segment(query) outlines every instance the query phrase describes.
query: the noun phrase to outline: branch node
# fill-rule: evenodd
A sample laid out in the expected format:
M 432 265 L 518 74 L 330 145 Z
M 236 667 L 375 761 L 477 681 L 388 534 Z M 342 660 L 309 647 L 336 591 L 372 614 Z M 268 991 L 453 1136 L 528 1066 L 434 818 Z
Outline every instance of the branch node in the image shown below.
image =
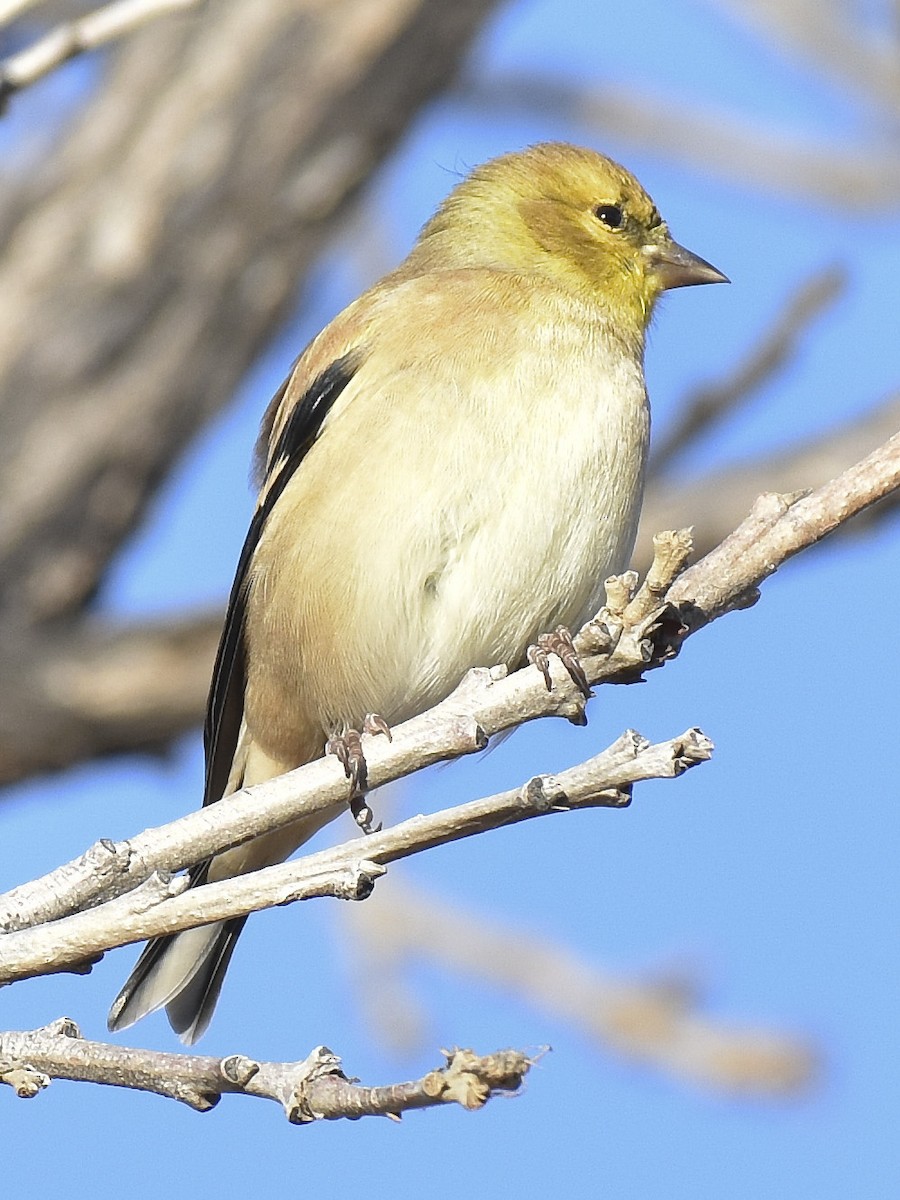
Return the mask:
M 678 530 L 668 530 L 657 533 L 653 539 L 654 558 L 643 582 L 623 612 L 623 619 L 626 625 L 634 625 L 659 609 L 670 587 L 685 568 L 693 548 L 692 528 L 688 527 Z
M 243 1089 L 260 1070 L 260 1064 L 246 1056 L 239 1054 L 233 1054 L 221 1060 L 220 1069 L 223 1078 L 231 1084 Z
M 423 1088 L 429 1096 L 437 1097 L 446 1102 L 456 1102 L 470 1111 L 483 1107 L 494 1091 L 517 1092 L 520 1088 L 532 1061 L 519 1051 L 508 1050 L 484 1057 L 479 1056 L 469 1049 L 458 1049 L 453 1051 L 443 1051 L 448 1063 L 445 1068 L 431 1072 L 423 1081 Z
M 338 878 L 334 893 L 336 898 L 354 901 L 361 901 L 367 899 L 373 892 L 376 880 L 387 873 L 386 867 L 371 860 L 364 859 L 348 865 L 346 869 Z
M 693 727 L 681 738 L 673 742 L 673 772 L 676 777 L 702 762 L 710 759 L 714 749 L 714 744 L 699 728 Z
M 520 794 L 523 804 L 528 810 L 537 814 L 543 814 L 555 809 L 562 810 L 569 808 L 564 790 L 557 785 L 553 776 L 544 775 L 532 777 L 521 787 Z
M 319 1045 L 313 1049 L 302 1063 L 295 1064 L 297 1072 L 282 1100 L 284 1111 L 291 1124 L 307 1124 L 322 1118 L 323 1113 L 317 1110 L 312 1102 L 308 1093 L 310 1085 L 324 1077 L 334 1077 L 345 1082 L 350 1082 L 343 1071 L 341 1058 L 324 1045 Z
M 36 1035 L 58 1036 L 82 1040 L 83 1036 L 77 1023 L 70 1018 L 63 1016 L 34 1031 Z
M 612 621 L 606 622 L 599 614 L 586 623 L 575 637 L 575 644 L 577 652 L 581 655 L 609 656 L 614 650 L 622 631 L 621 622 Z
M 46 1074 L 39 1071 L 27 1062 L 17 1065 L 0 1063 L 0 1082 L 12 1087 L 17 1097 L 22 1098 L 32 1098 L 50 1085 L 50 1077 Z
M 621 618 L 636 592 L 639 578 L 637 572 L 631 570 L 618 575 L 608 577 L 604 582 L 606 594 L 606 608 L 611 615 Z
M 752 587 L 733 598 L 729 605 L 728 611 L 740 611 L 748 609 L 752 607 L 758 602 L 761 597 L 761 593 L 759 587 Z
M 462 715 L 457 722 L 458 739 L 460 743 L 461 753 L 478 753 L 487 747 L 489 740 L 488 734 L 484 728 L 478 721 L 467 715 Z
M 610 801 L 605 807 L 613 807 L 622 808 L 630 806 L 633 796 L 633 785 L 629 783 L 614 789 L 607 793 Z
M 102 837 L 85 852 L 85 862 L 89 865 L 100 875 L 106 878 L 112 879 L 117 875 L 126 873 L 131 864 L 132 858 L 131 844 L 127 841 L 117 842 L 107 837 Z
M 614 748 L 622 747 L 632 758 L 636 758 L 650 747 L 651 743 L 648 739 L 633 728 L 630 728 L 625 730 L 621 736 L 614 745 Z

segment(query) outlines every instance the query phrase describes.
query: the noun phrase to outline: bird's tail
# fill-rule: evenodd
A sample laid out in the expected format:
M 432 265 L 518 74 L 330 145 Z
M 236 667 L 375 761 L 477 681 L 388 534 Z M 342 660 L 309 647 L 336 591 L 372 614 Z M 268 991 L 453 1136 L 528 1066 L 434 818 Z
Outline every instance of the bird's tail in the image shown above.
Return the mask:
M 171 1026 L 184 1042 L 191 1045 L 201 1037 L 210 1021 L 238 937 L 247 917 L 237 917 L 150 940 L 140 955 L 131 974 L 110 1009 L 107 1024 L 111 1032 L 123 1029 L 164 1006 Z M 343 810 L 346 805 L 338 804 L 226 851 L 191 872 L 192 883 L 218 882 L 284 860 Z M 278 776 L 295 764 L 278 762 L 268 757 L 243 730 L 225 793 Z M 311 735 L 307 762 L 319 752 L 318 744 Z
M 192 1044 L 200 1038 L 209 1024 L 238 937 L 247 917 L 237 917 L 151 940 L 141 953 L 133 970 L 110 1009 L 107 1023 L 111 1032 L 126 1028 L 147 1015 L 165 1006 L 170 1025 L 186 1044 Z M 319 812 L 215 857 L 195 878 L 196 883 L 226 879 L 285 859 L 343 809 L 343 804 Z
M 209 1024 L 233 950 L 247 917 L 241 917 L 192 929 L 150 941 L 141 954 L 131 974 L 110 1009 L 108 1027 L 110 1031 L 125 1029 L 143 1017 L 165 1006 L 170 1025 L 185 1043 L 192 1044 L 199 1039 Z

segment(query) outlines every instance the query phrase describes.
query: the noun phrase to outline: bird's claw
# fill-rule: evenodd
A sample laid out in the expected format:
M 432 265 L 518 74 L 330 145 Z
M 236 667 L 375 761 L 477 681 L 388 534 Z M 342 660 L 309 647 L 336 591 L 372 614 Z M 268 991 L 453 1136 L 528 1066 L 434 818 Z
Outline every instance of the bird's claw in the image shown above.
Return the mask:
M 362 830 L 367 833 L 378 832 L 382 826 L 372 827 L 373 814 L 365 799 L 368 784 L 366 759 L 361 740 L 361 731 L 347 728 L 343 734 L 331 737 L 326 744 L 326 753 L 333 754 L 343 766 L 345 774 L 350 783 L 351 796 L 350 807 L 355 820 Z M 384 718 L 377 714 L 367 713 L 364 719 L 362 732 L 372 735 L 381 734 L 392 740 L 391 730 Z
M 359 766 L 358 759 L 362 755 L 359 731 L 349 730 L 343 734 L 330 737 L 326 743 L 326 753 L 334 755 L 341 764 L 348 779 L 358 781 L 359 775 Z
M 366 799 L 364 794 L 353 795 L 350 801 L 350 810 L 359 828 L 366 834 L 372 834 L 380 832 L 382 828 L 382 823 L 373 826 L 374 814 Z
M 384 718 L 378 714 L 374 713 L 367 713 L 364 719 L 362 731 L 371 735 L 381 734 L 387 737 L 388 741 L 392 742 L 392 735 L 390 727 Z
M 536 643 L 530 646 L 527 651 L 527 661 L 541 671 L 548 691 L 552 690 L 552 682 L 549 666 L 550 655 L 555 654 L 563 664 L 573 682 L 586 699 L 591 697 L 592 693 L 571 634 L 565 626 L 560 625 L 552 632 L 539 635 Z

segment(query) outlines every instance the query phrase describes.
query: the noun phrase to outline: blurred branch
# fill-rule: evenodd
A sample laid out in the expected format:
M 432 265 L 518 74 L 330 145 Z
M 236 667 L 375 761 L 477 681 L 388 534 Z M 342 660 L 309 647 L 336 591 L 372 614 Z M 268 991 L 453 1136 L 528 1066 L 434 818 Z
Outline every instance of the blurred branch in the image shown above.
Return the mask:
M 0 660 L 3 664 L 5 701 L 0 706 L 0 783 L 7 783 L 88 760 L 119 753 L 164 751 L 178 735 L 196 727 L 202 716 L 222 620 L 220 611 L 202 612 L 178 619 L 119 626 L 86 619 L 72 626 L 39 634 L 27 629 L 15 634 L 9 627 L 0 634 Z
M 47 163 L 23 180 L 8 180 L 0 199 L 0 387 L 0 579 L 4 614 L 21 625 L 71 617 L 92 597 L 112 555 L 135 525 L 173 459 L 223 404 L 293 302 L 298 281 L 359 189 L 428 98 L 445 87 L 494 0 L 329 0 L 218 0 L 188 21 L 157 21 L 112 49 L 104 78 Z
M 674 458 L 727 415 L 734 412 L 796 355 L 800 341 L 816 318 L 842 295 L 846 289 L 847 277 L 844 269 L 833 267 L 817 273 L 799 287 L 743 361 L 734 367 L 729 378 L 697 389 L 680 407 L 674 425 L 657 440 L 650 465 L 651 473 L 662 473 Z
M 697 554 L 706 555 L 736 527 L 761 491 L 783 493 L 816 488 L 880 445 L 900 427 L 900 396 L 892 396 L 878 407 L 819 438 L 783 452 L 718 471 L 682 483 L 652 480 L 646 493 L 634 562 L 641 569 L 652 559 L 652 531 L 668 524 L 679 527 L 691 527 Z M 879 523 L 895 514 L 899 496 L 889 491 L 881 500 L 851 521 L 842 523 L 838 532 L 849 535 Z
M 41 0 L 0 0 L 0 25 L 6 25 L 17 19 L 30 8 L 35 7 Z
M 850 84 L 869 101 L 881 105 L 895 121 L 900 117 L 900 67 L 898 38 L 871 35 L 855 20 L 848 4 L 824 3 L 820 0 L 716 0 L 720 8 L 763 34 L 766 41 L 796 51 L 835 78 Z
M 72 58 L 100 47 L 126 35 L 159 16 L 196 7 L 203 0 L 116 0 L 76 19 L 57 26 L 31 45 L 0 62 L 0 114 L 4 111 L 11 96 L 41 79 Z M 0 10 L 0 21 L 8 20 L 28 7 L 28 0 L 20 0 Z
M 841 211 L 877 211 L 896 207 L 900 199 L 900 168 L 891 139 L 860 153 L 839 144 L 814 145 L 809 138 L 799 139 L 746 122 L 737 114 L 699 109 L 666 96 L 652 95 L 617 83 L 615 87 L 582 89 L 537 76 L 508 74 L 485 81 L 467 78 L 457 91 L 458 98 L 482 115 L 487 111 L 536 113 L 584 126 L 598 135 L 627 142 L 665 158 L 690 165 L 708 176 L 713 171 L 776 195 L 795 196 L 840 206 Z
M 280 1102 L 290 1123 L 305 1124 L 318 1120 L 380 1115 L 398 1117 L 406 1111 L 456 1102 L 469 1109 L 481 1108 L 496 1093 L 517 1093 L 533 1061 L 522 1052 L 507 1050 L 481 1057 L 466 1049 L 446 1054 L 447 1063 L 418 1080 L 375 1088 L 362 1087 L 343 1073 L 340 1059 L 324 1046 L 316 1047 L 304 1061 L 291 1063 L 260 1062 L 238 1054 L 222 1058 L 134 1049 L 83 1039 L 76 1024 L 64 1017 L 45 1027 L 25 1032 L 0 1033 L 0 1082 L 10 1085 L 21 1098 L 31 1098 L 55 1079 L 67 1079 L 148 1091 L 186 1104 L 197 1111 L 209 1111 L 227 1092 L 259 1097 Z
M 788 1037 L 754 1029 L 727 1026 L 697 1013 L 697 997 L 684 980 L 667 979 L 638 982 L 615 978 L 589 965 L 574 953 L 516 928 L 495 925 L 485 918 L 436 901 L 407 883 L 400 885 L 394 877 L 379 888 L 369 903 L 341 910 L 354 937 L 354 971 L 365 990 L 365 1006 L 370 1025 L 379 1026 L 399 1050 L 410 1051 L 410 1029 L 420 1032 L 422 1024 L 403 977 L 414 962 L 424 961 L 510 991 L 554 1018 L 568 1021 L 607 1050 L 702 1084 L 731 1092 L 765 1094 L 794 1092 L 809 1083 L 815 1064 L 809 1048 Z

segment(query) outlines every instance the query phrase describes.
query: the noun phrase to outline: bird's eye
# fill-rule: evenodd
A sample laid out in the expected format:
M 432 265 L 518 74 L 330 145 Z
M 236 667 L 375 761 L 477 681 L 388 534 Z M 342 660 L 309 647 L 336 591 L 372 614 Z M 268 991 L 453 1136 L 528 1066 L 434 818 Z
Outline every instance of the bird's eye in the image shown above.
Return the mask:
M 616 230 L 622 226 L 624 219 L 623 209 L 617 205 L 609 204 L 601 204 L 594 211 L 597 218 L 609 229 Z

